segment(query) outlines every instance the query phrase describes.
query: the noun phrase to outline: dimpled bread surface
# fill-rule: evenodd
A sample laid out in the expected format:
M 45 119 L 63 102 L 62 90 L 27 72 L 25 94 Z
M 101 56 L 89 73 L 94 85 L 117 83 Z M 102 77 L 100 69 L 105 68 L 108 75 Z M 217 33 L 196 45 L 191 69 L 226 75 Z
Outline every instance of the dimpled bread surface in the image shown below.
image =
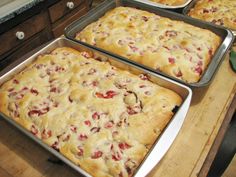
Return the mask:
M 11 79 L 2 84 L 0 88 L 0 111 L 12 119 L 53 148 L 59 152 L 93 176 L 100 177 L 125 177 L 132 176 L 139 165 L 151 147 L 173 116 L 172 110 L 177 106 L 181 105 L 182 99 L 179 95 L 148 80 L 148 76 L 144 74 L 136 75 L 113 66 L 108 62 L 95 60 L 92 53 L 84 52 L 80 52 L 71 48 L 63 47 L 56 49 L 49 54 L 40 55 L 35 61 L 18 74 Z
M 75 36 L 76 39 L 119 55 L 156 70 L 163 72 L 168 75 L 188 83 L 193 83 L 198 82 L 206 69 L 221 41 L 220 37 L 208 30 L 192 26 L 181 21 L 175 21 L 167 18 L 161 17 L 153 13 L 128 7 L 118 7 L 111 10 L 97 21 L 92 23 L 86 27 Z
M 209 22 L 211 22 L 218 25 L 224 26 L 228 28 L 232 29 L 236 31 L 236 1 L 234 0 L 198 0 L 195 5 L 190 11 L 188 14 L 190 16 L 194 18 L 200 19 Z

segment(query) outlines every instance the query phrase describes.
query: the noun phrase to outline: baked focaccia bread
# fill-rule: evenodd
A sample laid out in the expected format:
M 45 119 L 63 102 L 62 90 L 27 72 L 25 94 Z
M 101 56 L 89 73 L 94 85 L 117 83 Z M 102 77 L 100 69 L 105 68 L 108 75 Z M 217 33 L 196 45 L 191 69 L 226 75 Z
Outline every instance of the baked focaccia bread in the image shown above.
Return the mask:
M 158 3 L 171 6 L 176 6 L 185 4 L 187 1 L 188 0 L 149 0 L 149 1 Z
M 50 146 L 57 150 L 69 159 L 92 175 L 98 177 L 125 177 L 132 176 L 137 168 L 152 145 L 171 119 L 176 106 L 180 106 L 182 100 L 180 96 L 171 90 L 161 87 L 149 81 L 147 75 L 143 74 L 137 76 L 127 71 L 121 70 L 111 65 L 107 62 L 98 61 L 92 58 L 92 54 L 85 52 L 80 52 L 71 48 L 62 47 L 56 49 L 49 54 L 39 56 L 38 59 L 10 80 L 1 85 L 0 90 L 0 111 L 14 120 Z
M 236 1 L 234 0 L 200 0 L 198 1 L 197 1 L 194 7 L 189 11 L 188 15 L 194 18 L 200 19 L 205 21 L 214 23 L 215 24 L 224 26 L 231 29 L 236 30 Z
M 89 25 L 75 36 L 76 39 L 90 44 L 127 58 L 144 65 L 163 72 L 171 76 L 182 80 L 188 83 L 198 82 L 205 70 L 221 41 L 220 37 L 208 30 L 192 26 L 181 21 L 176 21 L 165 18 L 152 13 L 128 7 L 117 7 L 107 13 L 97 21 Z

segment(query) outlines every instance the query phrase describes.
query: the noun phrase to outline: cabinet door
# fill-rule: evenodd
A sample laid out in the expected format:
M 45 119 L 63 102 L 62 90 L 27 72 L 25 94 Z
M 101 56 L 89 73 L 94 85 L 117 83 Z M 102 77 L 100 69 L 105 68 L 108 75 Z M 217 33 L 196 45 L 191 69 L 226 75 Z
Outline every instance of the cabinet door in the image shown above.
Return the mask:
M 20 24 L 8 31 L 0 35 L 0 42 L 1 40 L 0 46 L 1 50 L 0 51 L 0 56 L 2 55 L 11 49 L 16 50 L 16 47 L 22 46 L 24 42 L 33 36 L 41 31 L 45 28 L 46 28 L 47 24 L 46 14 L 39 14 L 34 16 Z
M 19 49 L 14 52 L 9 52 L 5 54 L 4 55 L 4 59 L 0 60 L 0 71 L 5 68 L 13 62 L 15 61 L 32 50 L 33 50 L 43 44 L 47 42 L 52 39 L 52 36 L 47 32 L 49 31 L 45 30 L 40 33 L 36 35 L 31 39 L 24 43 L 19 47 Z
M 76 13 L 74 14 L 73 14 L 67 18 L 63 19 L 63 21 L 62 21 L 58 24 L 54 25 L 55 27 L 54 26 L 52 30 L 54 37 L 59 37 L 59 36 L 64 34 L 64 30 L 66 26 L 67 26 L 74 21 L 78 19 L 88 11 L 87 8 L 88 7 L 84 5 L 80 7 L 79 7 Z
M 79 6 L 83 3 L 84 3 L 84 0 L 62 0 L 60 1 L 49 8 L 49 12 L 51 23 L 53 23 L 60 19 L 61 18 L 62 18 L 66 15 L 68 14 Z

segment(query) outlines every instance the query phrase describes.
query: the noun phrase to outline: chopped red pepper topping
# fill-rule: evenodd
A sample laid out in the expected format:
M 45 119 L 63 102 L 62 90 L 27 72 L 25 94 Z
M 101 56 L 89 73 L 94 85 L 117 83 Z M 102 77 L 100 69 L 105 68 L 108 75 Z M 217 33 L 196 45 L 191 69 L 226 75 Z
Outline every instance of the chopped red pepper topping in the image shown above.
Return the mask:
M 90 126 L 91 126 L 91 122 L 89 120 L 85 120 L 87 121 L 84 121 L 85 125 Z
M 96 92 L 96 96 L 99 98 L 102 98 L 107 99 L 112 98 L 118 94 L 117 92 L 110 90 L 112 91 L 108 91 L 104 94 L 99 92 Z
M 35 89 L 31 88 L 31 90 L 30 90 L 32 94 L 36 95 L 36 96 L 40 93 Z
M 195 70 L 200 76 L 202 73 L 202 69 L 199 65 L 199 67 L 195 68 Z
M 182 76 L 182 72 L 179 70 L 176 74 L 177 77 L 181 77 Z
M 76 128 L 73 124 L 72 126 L 71 124 L 70 129 L 73 133 L 77 133 L 77 126 Z
M 83 156 L 84 151 L 83 150 L 80 146 L 77 147 L 78 149 L 77 155 L 79 156 Z
M 13 81 L 14 84 L 19 84 L 19 81 L 15 79 Z
M 127 109 L 127 111 L 129 115 L 133 115 L 138 113 L 135 109 L 135 108 L 128 106 Z
M 114 121 L 111 120 L 107 122 L 104 126 L 106 128 L 112 128 L 114 124 Z
M 101 151 L 98 151 L 94 152 L 94 153 L 91 157 L 92 159 L 96 159 L 101 157 L 103 154 L 103 152 Z
M 100 127 L 94 127 L 89 130 L 93 133 L 96 133 L 100 131 Z
M 92 117 L 95 121 L 96 120 L 100 119 L 100 114 L 99 116 L 98 112 L 94 112 L 96 113 L 93 113 Z
M 130 45 L 128 45 L 133 52 L 139 51 L 138 50 L 138 48 L 134 46 Z
M 31 133 L 35 135 L 39 134 L 38 133 L 38 129 L 34 126 L 36 125 L 32 125 L 31 128 Z
M 141 80 L 149 80 L 149 76 L 146 74 L 140 74 L 139 77 Z
M 120 149 L 125 150 L 125 149 L 129 149 L 131 146 L 129 144 L 125 143 L 119 143 L 118 145 Z
M 116 152 L 114 154 L 113 152 L 112 158 L 113 160 L 118 161 L 122 159 L 121 155 L 119 154 L 121 153 Z
M 48 130 L 44 129 L 41 136 L 42 136 L 43 139 L 46 139 L 52 136 L 52 134 L 51 130 Z
M 59 146 L 58 148 L 59 143 L 60 142 L 56 141 L 50 146 L 53 148 L 58 151 L 59 151 Z
M 197 65 L 200 66 L 204 65 L 203 64 L 203 62 L 202 61 L 198 61 Z
M 80 53 L 82 54 L 81 55 L 86 58 L 87 58 L 87 59 L 91 57 L 89 53 L 85 51 L 84 51 Z
M 168 58 L 169 63 L 174 64 L 175 62 L 175 58 L 171 57 Z
M 80 134 L 78 138 L 79 140 L 83 141 L 87 139 L 88 138 L 87 135 L 83 134 Z

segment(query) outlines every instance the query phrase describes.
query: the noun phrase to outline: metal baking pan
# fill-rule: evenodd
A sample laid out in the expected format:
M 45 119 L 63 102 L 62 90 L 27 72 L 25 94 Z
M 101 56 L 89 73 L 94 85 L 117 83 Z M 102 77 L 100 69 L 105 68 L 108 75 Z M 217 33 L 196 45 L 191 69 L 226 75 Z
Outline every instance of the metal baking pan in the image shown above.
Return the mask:
M 53 50 L 58 47 L 71 47 L 80 51 L 87 51 L 91 52 L 96 56 L 98 56 L 109 61 L 112 65 L 125 70 L 129 69 L 128 70 L 137 74 L 142 73 L 148 74 L 152 82 L 162 86 L 170 89 L 176 92 L 183 98 L 183 102 L 173 117 L 160 136 L 153 145 L 149 152 L 146 156 L 141 164 L 138 168 L 134 176 L 137 177 L 142 177 L 149 173 L 149 172 L 161 159 L 167 151 L 173 142 L 179 131 L 183 123 L 190 105 L 192 94 L 191 89 L 186 86 L 151 72 L 145 69 L 127 62 L 127 61 L 113 57 L 81 44 L 74 42 L 63 37 L 62 37 L 55 40 L 37 52 L 32 55 L 28 58 L 22 58 L 19 60 L 9 68 L 4 70 L 0 74 L 0 85 L 2 84 L 24 69 L 26 66 L 32 62 L 40 55 L 51 52 Z M 52 148 L 46 144 L 23 127 L 18 124 L 12 119 L 0 112 L 0 116 L 20 130 L 29 137 L 68 165 L 80 173 L 86 176 L 90 176 L 89 174 L 69 160 L 57 151 Z
M 159 15 L 165 17 L 175 20 L 183 21 L 194 26 L 207 29 L 217 34 L 222 38 L 222 42 L 216 51 L 213 57 L 206 70 L 199 81 L 195 83 L 188 83 L 181 80 L 168 75 L 159 71 L 157 71 L 151 68 L 130 60 L 121 56 L 89 44 L 83 42 L 75 39 L 76 34 L 84 29 L 88 25 L 93 22 L 98 20 L 101 17 L 108 11 L 116 7 L 117 5 L 115 0 L 106 0 L 98 6 L 86 14 L 86 15 L 70 24 L 65 30 L 65 36 L 70 39 L 86 45 L 90 47 L 101 51 L 130 62 L 137 65 L 145 68 L 151 71 L 172 79 L 179 82 L 184 84 L 193 88 L 205 86 L 209 84 L 212 79 L 225 55 L 230 48 L 233 42 L 234 37 L 231 31 L 224 28 L 218 27 L 217 28 L 213 25 L 179 14 L 169 11 L 154 7 L 138 2 L 131 0 L 121 0 L 118 6 L 124 6 L 133 7 L 145 10 Z
M 155 2 L 148 0 L 133 0 L 135 1 L 147 4 L 147 5 L 151 5 L 152 6 L 161 8 L 166 9 L 178 9 L 186 7 L 192 0 L 186 0 L 186 2 L 182 4 L 178 5 L 167 5 L 156 2 Z
M 194 0 L 188 4 L 183 10 L 183 14 L 187 16 L 188 16 L 189 11 L 194 7 L 197 1 L 198 0 Z M 236 30 L 231 29 L 232 32 L 235 37 L 236 35 Z M 209 23 L 216 26 L 220 26 L 218 25 L 216 25 L 210 22 L 207 23 Z

